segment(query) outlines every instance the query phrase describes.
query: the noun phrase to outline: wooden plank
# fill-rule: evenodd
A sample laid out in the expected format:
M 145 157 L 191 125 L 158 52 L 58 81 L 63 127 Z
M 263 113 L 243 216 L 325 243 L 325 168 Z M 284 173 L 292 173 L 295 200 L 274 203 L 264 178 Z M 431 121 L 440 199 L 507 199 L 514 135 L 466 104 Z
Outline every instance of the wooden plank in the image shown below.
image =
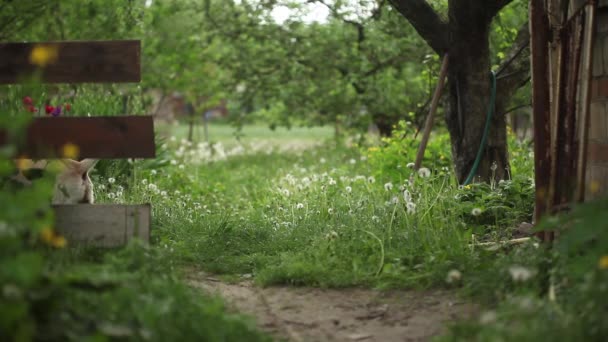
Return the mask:
M 66 144 L 72 144 L 77 146 L 79 151 L 77 158 L 155 158 L 155 151 L 153 118 L 149 116 L 115 116 L 113 117 L 39 117 L 34 119 L 28 128 L 25 140 L 20 143 L 19 155 L 31 158 L 51 158 L 63 156 L 62 150 Z M 0 147 L 8 142 L 7 133 L 0 131 Z
M 150 236 L 151 208 L 150 204 L 130 205 L 100 204 L 80 204 L 76 205 L 54 205 L 56 231 L 67 239 L 69 246 L 121 247 L 137 237 L 148 244 Z
M 77 41 L 26 43 L 0 43 L 0 84 L 20 83 L 40 71 L 41 81 L 45 83 L 95 83 L 128 82 L 141 82 L 141 66 L 140 61 L 141 45 L 139 40 L 118 40 L 114 41 Z

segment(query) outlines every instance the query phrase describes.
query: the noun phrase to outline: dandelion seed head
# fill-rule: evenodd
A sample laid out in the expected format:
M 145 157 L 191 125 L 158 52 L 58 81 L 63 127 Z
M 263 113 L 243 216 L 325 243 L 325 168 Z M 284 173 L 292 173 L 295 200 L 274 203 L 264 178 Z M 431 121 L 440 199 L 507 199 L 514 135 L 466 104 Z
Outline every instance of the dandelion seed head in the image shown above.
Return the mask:
M 412 202 L 407 202 L 406 206 L 408 215 L 409 214 L 415 214 L 416 212 L 416 204 Z
M 462 276 L 461 272 L 455 269 L 449 271 L 446 277 L 446 282 L 449 284 L 451 284 L 459 282 L 461 280 Z
M 430 176 L 431 174 L 430 170 L 427 168 L 420 168 L 418 171 L 418 175 L 423 178 L 426 178 Z
M 405 202 L 409 202 L 408 203 L 412 201 L 412 197 L 410 193 L 406 188 L 403 192 L 403 197 Z
M 513 281 L 516 282 L 525 282 L 531 278 L 535 275 L 534 271 L 522 266 L 518 265 L 514 265 L 510 267 L 509 268 L 509 272 Z
M 391 191 L 393 188 L 393 184 L 389 182 L 387 183 L 385 183 L 384 186 L 385 191 Z

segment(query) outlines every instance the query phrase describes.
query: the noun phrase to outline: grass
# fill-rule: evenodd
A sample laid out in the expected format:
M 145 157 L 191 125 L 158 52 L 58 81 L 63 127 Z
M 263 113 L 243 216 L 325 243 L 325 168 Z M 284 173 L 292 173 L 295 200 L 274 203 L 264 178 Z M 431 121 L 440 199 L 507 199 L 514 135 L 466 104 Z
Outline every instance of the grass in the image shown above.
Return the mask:
M 262 141 L 277 145 L 285 142 L 296 143 L 309 144 L 330 139 L 334 136 L 334 129 L 328 126 L 318 127 L 293 127 L 289 129 L 284 127 L 278 127 L 273 130 L 266 125 L 262 124 L 252 124 L 244 126 L 239 131 L 233 126 L 224 122 L 210 121 L 208 125 L 209 141 L 232 145 L 239 143 L 249 144 Z M 187 138 L 189 127 L 184 124 L 173 124 L 161 123 L 156 125 L 157 131 L 166 136 L 173 136 L 180 140 Z M 194 126 L 193 137 L 195 141 L 204 141 L 204 130 L 203 125 L 199 123 L 198 125 Z
M 472 230 L 492 231 L 497 239 L 508 234 L 502 225 L 506 219 L 512 226 L 522 217 L 531 214 L 523 209 L 528 203 L 512 205 L 515 214 L 505 219 L 500 206 L 485 208 L 482 203 L 489 203 L 487 194 L 507 193 L 509 187 L 520 185 L 510 182 L 492 189 L 481 186 L 459 190 L 448 170 L 434 170 L 427 179 L 415 173 L 415 185 L 407 183 L 412 171 L 404 166 L 398 174 L 377 175 L 377 165 L 358 149 L 340 147 L 328 142 L 320 148 L 279 154 L 273 146 L 265 150 L 256 149 L 254 143 L 231 147 L 199 145 L 169 138 L 170 164 L 160 169 L 142 168 L 133 175 L 110 184 L 102 176 L 97 183 L 106 188 L 97 195 L 100 201 L 139 203 L 153 202 L 154 231 L 153 238 L 155 243 L 174 252 L 174 258 L 185 263 L 194 263 L 212 272 L 228 275 L 253 274 L 260 285 L 291 284 L 321 286 L 423 287 L 444 284 L 445 273 L 468 263 Z M 478 217 L 472 216 L 470 211 L 476 207 L 484 213 Z M 462 200 L 454 201 L 460 195 Z
M 227 313 L 220 300 L 198 293 L 181 283 L 181 271 L 191 266 L 222 276 L 231 281 L 250 275 L 260 285 L 282 284 L 328 287 L 420 288 L 449 287 L 468 295 L 488 309 L 479 319 L 455 324 L 442 340 L 534 340 L 542 336 L 558 340 L 593 340 L 604 333 L 603 326 L 605 292 L 605 271 L 588 266 L 602 257 L 607 239 L 588 229 L 580 236 L 572 237 L 565 231 L 560 256 L 531 242 L 509 250 L 480 248 L 475 242 L 504 240 L 511 237 L 513 227 L 531 219 L 533 204 L 532 157 L 526 146 L 510 141 L 512 181 L 458 187 L 451 172 L 447 136 L 440 132 L 432 138 L 424 165 L 430 165 L 429 172 L 414 173 L 406 164 L 413 158 L 417 144 L 399 132 L 379 146 L 346 147 L 332 139 L 329 129 L 269 132 L 260 126 L 245 129 L 250 139 L 236 142 L 227 126 L 219 124 L 211 128 L 218 133 L 213 144 L 182 141 L 185 128 L 178 125 L 159 146 L 159 159 L 152 161 L 116 162 L 103 161 L 93 175 L 98 203 L 153 203 L 152 246 L 129 245 L 126 249 L 107 252 L 75 249 L 47 251 L 36 257 L 27 252 L 2 259 L 0 278 L 21 274 L 22 283 L 16 282 L 18 289 L 26 288 L 33 301 L 8 301 L 11 312 L 31 312 L 28 320 L 22 317 L 9 321 L 13 334 L 25 332 L 38 337 L 42 328 L 50 339 L 73 340 L 113 338 L 167 340 L 268 340 L 266 336 L 254 330 L 249 319 Z M 605 224 L 605 202 L 589 211 L 548 224 L 569 222 L 587 227 Z M 546 290 L 549 283 L 558 284 L 557 299 L 551 299 Z M 576 253 L 569 253 L 577 245 L 585 246 Z M 573 279 L 586 287 L 571 287 Z M 28 276 L 23 270 L 35 270 Z

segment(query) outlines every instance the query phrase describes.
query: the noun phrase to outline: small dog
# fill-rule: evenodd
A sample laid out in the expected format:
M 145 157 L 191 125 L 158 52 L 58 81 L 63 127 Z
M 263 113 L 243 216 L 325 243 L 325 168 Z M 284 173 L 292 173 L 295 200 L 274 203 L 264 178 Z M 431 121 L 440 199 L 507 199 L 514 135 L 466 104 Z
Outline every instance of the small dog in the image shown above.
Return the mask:
M 89 173 L 98 161 L 98 159 L 86 159 L 79 161 L 68 159 L 62 159 L 60 160 L 64 167 L 56 176 L 52 200 L 52 204 L 94 204 L 94 188 L 90 178 Z M 41 174 L 50 162 L 41 159 L 40 161 L 28 163 L 27 169 L 20 168 L 19 173 L 11 178 L 12 180 L 23 185 L 27 186 L 31 185 L 32 180 L 30 174 Z

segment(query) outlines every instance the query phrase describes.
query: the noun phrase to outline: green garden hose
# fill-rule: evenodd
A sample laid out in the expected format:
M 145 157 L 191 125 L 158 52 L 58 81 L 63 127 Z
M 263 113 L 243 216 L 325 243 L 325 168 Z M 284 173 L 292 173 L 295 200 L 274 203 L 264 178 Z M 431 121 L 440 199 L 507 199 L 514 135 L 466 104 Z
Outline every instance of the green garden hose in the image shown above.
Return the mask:
M 493 71 L 491 71 L 491 93 L 490 104 L 488 109 L 486 121 L 484 130 L 481 142 L 478 150 L 477 155 L 472 168 L 470 172 L 463 185 L 468 185 L 473 179 L 477 171 L 483 152 L 485 148 L 487 137 L 488 135 L 492 117 L 495 109 L 496 91 L 496 73 Z

